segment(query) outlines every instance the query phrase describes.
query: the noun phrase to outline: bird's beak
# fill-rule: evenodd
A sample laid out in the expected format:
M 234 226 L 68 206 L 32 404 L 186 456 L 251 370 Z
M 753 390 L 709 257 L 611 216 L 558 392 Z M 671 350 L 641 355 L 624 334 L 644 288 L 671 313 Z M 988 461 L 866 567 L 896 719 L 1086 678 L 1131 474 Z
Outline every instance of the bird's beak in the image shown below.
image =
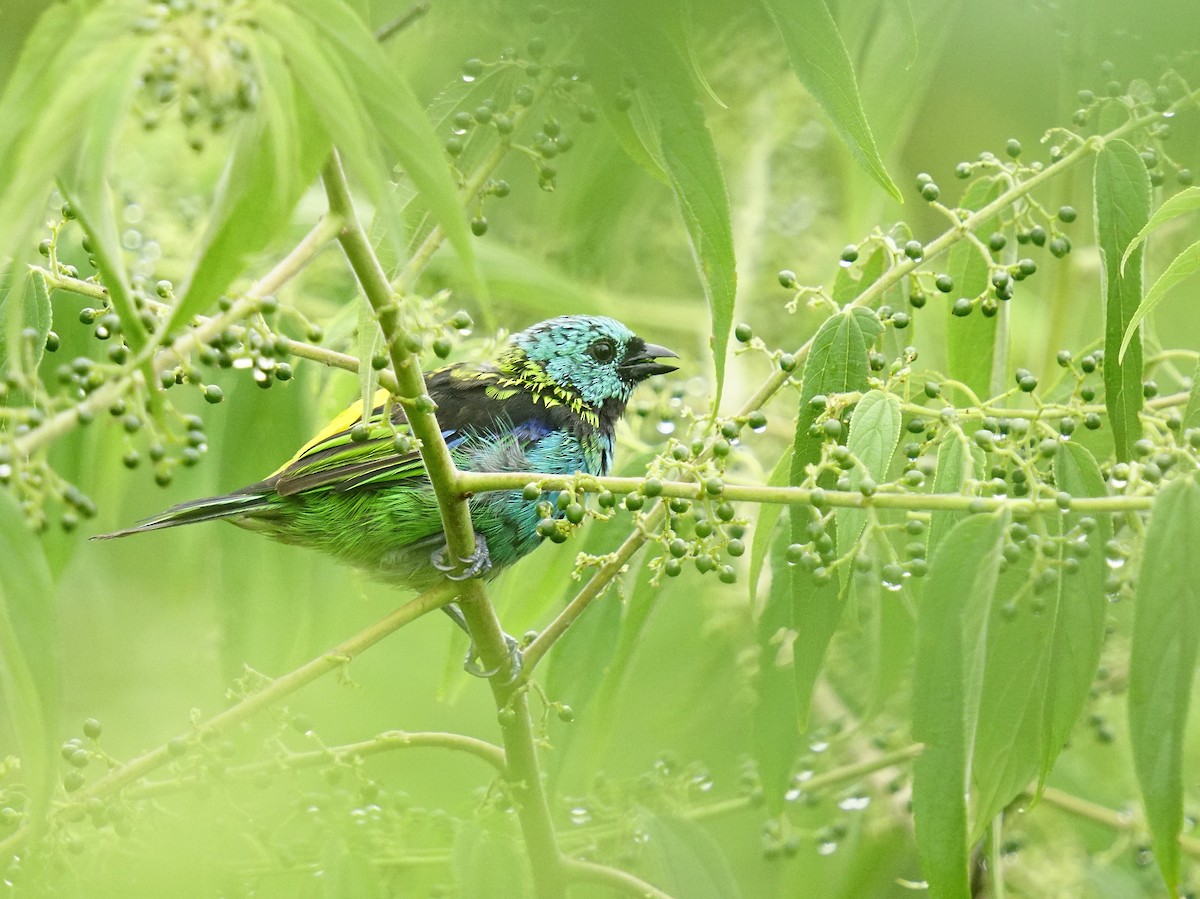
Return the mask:
M 664 347 L 652 344 L 646 344 L 640 352 L 626 358 L 620 365 L 620 372 L 634 380 L 639 381 L 652 376 L 666 374 L 677 370 L 677 366 L 661 363 L 654 360 L 661 357 L 678 358 L 676 353 Z

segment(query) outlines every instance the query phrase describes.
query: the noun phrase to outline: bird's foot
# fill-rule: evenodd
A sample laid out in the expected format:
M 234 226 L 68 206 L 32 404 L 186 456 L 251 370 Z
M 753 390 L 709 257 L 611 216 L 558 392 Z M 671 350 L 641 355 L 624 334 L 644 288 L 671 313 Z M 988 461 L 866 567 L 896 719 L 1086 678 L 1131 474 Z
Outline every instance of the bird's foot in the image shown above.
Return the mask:
M 478 532 L 475 536 L 475 549 L 470 555 L 455 562 L 451 561 L 447 546 L 443 545 L 431 554 L 431 564 L 438 570 L 444 573 L 448 580 L 460 581 L 483 576 L 490 572 L 492 564 L 486 539 Z
M 464 661 L 464 669 L 468 674 L 485 679 L 490 679 L 502 670 L 507 669 L 508 675 L 503 684 L 509 685 L 515 682 L 520 675 L 523 668 L 523 655 L 519 641 L 504 632 L 503 637 L 506 644 L 508 653 L 504 662 L 490 669 L 484 669 L 475 646 L 473 642 L 469 648 Z

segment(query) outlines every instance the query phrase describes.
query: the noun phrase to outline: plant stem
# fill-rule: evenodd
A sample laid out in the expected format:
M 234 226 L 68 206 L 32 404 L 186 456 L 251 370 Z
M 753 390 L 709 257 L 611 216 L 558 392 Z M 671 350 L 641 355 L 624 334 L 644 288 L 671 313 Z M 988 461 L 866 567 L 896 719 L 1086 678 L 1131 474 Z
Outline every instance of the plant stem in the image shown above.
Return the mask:
M 331 209 L 345 221 L 338 239 L 378 320 L 402 396 L 412 401 L 403 406 L 413 433 L 420 441 L 420 452 L 439 505 L 448 552 L 465 563 L 476 550 L 476 541 L 467 500 L 457 488 L 457 471 L 434 414 L 418 400 L 428 398 L 418 359 L 407 347 L 397 299 L 357 217 L 337 152 L 333 153 L 322 174 Z M 462 610 L 473 643 L 484 666 L 497 672 L 490 681 L 500 718 L 508 769 L 508 782 L 525 839 L 538 896 L 544 899 L 566 896 L 563 863 L 542 782 L 526 692 L 509 683 L 511 663 L 504 635 L 481 580 L 475 577 L 461 583 L 457 603 Z
M 485 741 L 459 734 L 434 732 L 407 732 L 394 730 L 382 733 L 369 740 L 328 747 L 312 751 L 292 753 L 282 757 L 231 767 L 222 772 L 223 776 L 245 778 L 264 773 L 273 773 L 283 768 L 295 770 L 403 749 L 416 748 L 439 748 L 473 755 L 490 765 L 502 775 L 506 772 L 505 756 L 501 748 Z M 136 785 L 125 791 L 124 796 L 131 800 L 172 793 L 187 788 L 197 781 L 197 777 L 185 776 Z
M 814 504 L 845 508 L 988 512 L 1004 508 L 1030 512 L 1052 512 L 1058 509 L 1055 499 L 999 496 L 982 497 L 959 494 L 905 493 L 876 493 L 868 497 L 857 491 L 826 490 L 819 488 L 726 484 L 720 495 L 721 499 L 768 504 Z M 570 489 L 594 493 L 606 490 L 615 494 L 633 494 L 643 490 L 646 479 L 631 477 L 578 477 L 551 476 L 532 472 L 491 472 L 459 471 L 457 481 L 458 489 L 465 495 L 501 490 L 520 490 L 530 482 L 547 491 Z M 1069 510 L 1083 512 L 1105 512 L 1140 511 L 1150 509 L 1154 498 L 1150 494 L 1072 498 Z M 697 500 L 713 497 L 705 493 L 703 486 L 691 481 L 661 481 L 661 496 Z
M 650 899 L 672 899 L 671 895 L 635 876 L 619 869 L 588 861 L 569 859 L 563 863 L 567 874 L 570 879 L 606 886 L 625 894 Z
M 1044 802 L 1065 811 L 1119 831 L 1128 832 L 1144 828 L 1144 824 L 1135 815 L 1116 811 L 1052 787 L 1046 787 L 1042 790 L 1041 798 Z M 1200 839 L 1182 833 L 1179 837 L 1180 848 L 1189 855 L 1200 858 Z
M 325 674 L 342 667 L 352 659 L 390 634 L 419 617 L 454 600 L 453 584 L 443 583 L 432 588 L 335 647 L 244 698 L 239 702 L 176 738 L 117 767 L 89 786 L 72 795 L 71 801 L 56 809 L 55 814 L 61 814 L 67 809 L 84 807 L 90 798 L 110 796 L 178 757 L 172 750 L 180 745 L 190 748 L 202 740 L 222 733 Z M 16 849 L 31 833 L 31 827 L 26 824 L 0 842 L 0 857 L 5 857 Z
M 379 43 L 384 43 L 400 32 L 406 29 L 428 13 L 431 7 L 429 0 L 421 0 L 412 6 L 399 17 L 378 29 L 374 33 L 375 38 Z

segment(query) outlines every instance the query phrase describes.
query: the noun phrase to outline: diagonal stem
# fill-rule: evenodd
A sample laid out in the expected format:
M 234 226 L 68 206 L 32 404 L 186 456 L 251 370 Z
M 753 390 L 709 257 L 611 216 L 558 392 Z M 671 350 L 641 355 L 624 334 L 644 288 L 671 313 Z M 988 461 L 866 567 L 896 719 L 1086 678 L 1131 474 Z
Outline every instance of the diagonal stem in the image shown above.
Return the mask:
M 467 500 L 457 489 L 457 471 L 433 411 L 416 355 L 408 348 L 398 300 L 356 215 L 341 163 L 335 151 L 322 173 L 331 211 L 342 218 L 344 225 L 338 239 L 378 320 L 396 376 L 408 421 L 420 444 L 420 453 L 439 504 L 448 551 L 461 560 L 475 552 L 475 536 Z M 490 680 L 500 719 L 508 768 L 508 780 L 530 858 L 537 895 L 542 899 L 566 896 L 563 864 L 542 780 L 526 691 L 504 681 L 508 678 L 508 648 L 496 614 L 481 580 L 475 577 L 461 584 L 457 601 L 483 664 L 499 673 Z

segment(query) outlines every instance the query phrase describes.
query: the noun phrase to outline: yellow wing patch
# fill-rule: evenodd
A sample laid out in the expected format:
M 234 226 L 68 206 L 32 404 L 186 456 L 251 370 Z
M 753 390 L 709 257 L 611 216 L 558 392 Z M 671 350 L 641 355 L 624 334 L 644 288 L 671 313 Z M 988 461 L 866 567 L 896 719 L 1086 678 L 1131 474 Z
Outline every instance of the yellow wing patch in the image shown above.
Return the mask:
M 294 456 L 272 473 L 272 477 L 280 474 L 312 449 L 334 435 L 347 430 L 361 420 L 362 405 L 361 398 L 336 416 L 309 441 L 300 448 Z M 390 392 L 385 388 L 380 388 L 374 394 L 372 404 L 374 408 L 379 408 L 386 404 Z

